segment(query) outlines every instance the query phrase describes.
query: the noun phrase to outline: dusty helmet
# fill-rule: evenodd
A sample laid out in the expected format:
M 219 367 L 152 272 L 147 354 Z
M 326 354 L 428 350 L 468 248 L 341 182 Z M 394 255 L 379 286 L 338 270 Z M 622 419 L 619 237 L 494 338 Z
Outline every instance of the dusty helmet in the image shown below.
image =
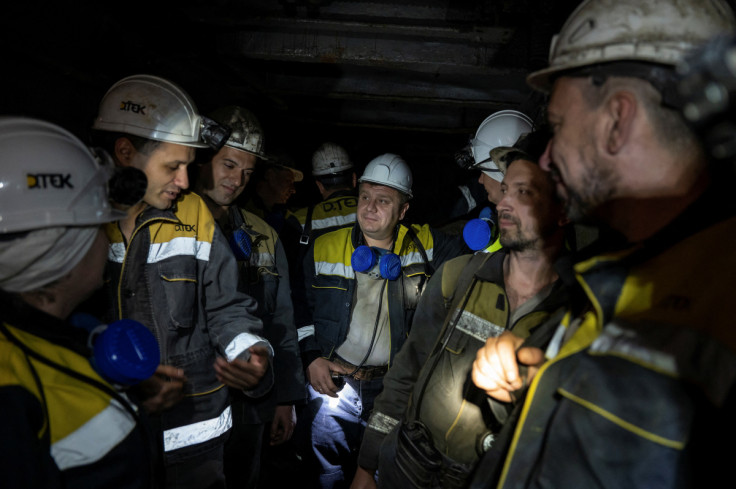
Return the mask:
M 11 233 L 56 226 L 82 226 L 106 223 L 125 217 L 125 213 L 113 209 L 108 198 L 107 183 L 114 170 L 111 160 L 96 154 L 71 133 L 53 124 L 36 119 L 17 117 L 0 117 L 0 233 Z
M 240 106 L 228 106 L 217 109 L 209 115 L 212 119 L 222 125 L 228 127 L 231 131 L 225 145 L 254 155 L 262 159 L 267 159 L 264 149 L 265 142 L 264 135 L 260 122 L 252 112 Z
M 724 0 L 619 0 L 615 2 L 603 0 L 586 0 L 570 15 L 560 31 L 552 40 L 549 57 L 549 67 L 530 74 L 526 80 L 533 87 L 540 90 L 549 90 L 553 76 L 562 72 L 591 65 L 616 61 L 632 61 L 671 66 L 675 66 L 688 52 L 714 35 L 733 30 L 736 25 L 733 12 Z
M 369 162 L 359 180 L 360 183 L 366 182 L 383 185 L 393 188 L 411 197 L 412 197 L 412 173 L 407 163 L 398 155 L 388 153 L 378 156 Z
M 319 147 L 314 153 L 312 159 L 312 175 L 319 176 L 333 174 L 352 169 L 353 165 L 345 149 L 335 143 L 326 142 Z
M 203 142 L 201 131 L 205 121 L 199 114 L 193 101 L 183 89 L 168 80 L 150 75 L 133 75 L 120 80 L 109 89 L 100 103 L 98 115 L 93 124 L 93 129 L 105 131 L 124 133 L 154 140 L 202 148 L 210 146 Z
M 490 177 L 500 182 L 503 178 L 505 169 L 501 169 L 491 157 L 491 151 L 497 147 L 509 147 L 514 145 L 520 136 L 533 130 L 532 120 L 524 114 L 515 110 L 502 110 L 491 115 L 480 124 L 475 136 L 471 141 L 471 152 L 475 162 L 471 167 L 481 169 Z

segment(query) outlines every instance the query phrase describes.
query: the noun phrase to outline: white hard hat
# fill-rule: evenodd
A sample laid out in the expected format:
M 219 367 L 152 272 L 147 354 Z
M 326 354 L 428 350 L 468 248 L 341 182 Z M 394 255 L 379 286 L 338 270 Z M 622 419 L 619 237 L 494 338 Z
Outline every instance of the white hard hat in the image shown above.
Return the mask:
M 201 148 L 209 146 L 202 141 L 201 130 L 204 122 L 190 96 L 181 88 L 168 80 L 150 75 L 133 75 L 120 80 L 109 89 L 100 103 L 98 115 L 93 124 L 93 129 L 128 134 L 154 140 Z
M 0 233 L 11 233 L 56 226 L 81 226 L 105 223 L 124 218 L 126 213 L 113 209 L 108 198 L 107 183 L 114 170 L 111 160 L 98 157 L 73 134 L 53 124 L 36 119 L 17 117 L 0 117 Z
M 312 159 L 312 175 L 319 176 L 338 173 L 353 168 L 353 166 L 345 149 L 338 145 L 330 142 L 326 142 L 319 147 L 314 153 Z
M 561 72 L 591 65 L 616 61 L 635 61 L 674 66 L 692 49 L 716 34 L 733 30 L 736 25 L 733 12 L 724 0 L 620 0 L 613 2 L 606 0 L 584 0 L 569 17 L 558 34 L 554 36 L 551 43 L 548 68 L 530 74 L 526 81 L 533 87 L 540 90 L 549 90 L 552 76 Z
M 493 114 L 485 119 L 480 125 L 475 136 L 471 141 L 471 152 L 475 161 L 473 168 L 479 168 L 490 177 L 500 182 L 503 178 L 505 169 L 501 169 L 491 157 L 491 151 L 497 147 L 509 147 L 514 145 L 521 135 L 529 133 L 533 130 L 532 120 L 524 114 L 515 110 L 503 110 Z
M 217 109 L 208 115 L 218 123 L 232 130 L 225 144 L 225 145 L 254 155 L 262 159 L 267 159 L 264 150 L 265 143 L 263 130 L 259 121 L 253 113 L 243 107 L 235 106 L 228 106 Z
M 398 155 L 388 153 L 379 156 L 370 161 L 359 180 L 360 183 L 366 182 L 383 185 L 393 188 L 411 197 L 412 197 L 412 173 L 407 163 Z

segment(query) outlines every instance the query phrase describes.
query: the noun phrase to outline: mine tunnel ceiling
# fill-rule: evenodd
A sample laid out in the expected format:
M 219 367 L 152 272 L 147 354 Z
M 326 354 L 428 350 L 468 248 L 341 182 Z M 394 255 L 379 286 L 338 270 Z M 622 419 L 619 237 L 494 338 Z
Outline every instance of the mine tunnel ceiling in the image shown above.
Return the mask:
M 204 109 L 239 100 L 267 118 L 280 118 L 294 124 L 325 125 L 452 133 L 470 133 L 485 116 L 504 107 L 531 111 L 537 101 L 523 81 L 530 70 L 544 64 L 550 38 L 577 1 L 384 1 L 192 0 L 165 2 L 134 0 L 130 2 L 100 2 L 14 3 L 2 18 L 4 43 L 21 69 L 14 71 L 17 98 L 3 102 L 8 106 L 37 103 L 39 93 L 30 93 L 42 83 L 47 94 L 55 88 L 49 82 L 62 77 L 61 84 L 81 85 L 79 96 L 97 99 L 113 81 L 133 72 L 149 72 L 169 77 L 184 86 Z
M 72 124 L 85 125 L 107 87 L 124 75 L 147 72 L 168 77 L 185 87 L 204 110 L 233 101 L 249 106 L 262 117 L 293 126 L 359 128 L 467 135 L 488 115 L 502 108 L 518 108 L 534 116 L 542 97 L 527 88 L 524 76 L 546 63 L 550 40 L 580 0 L 408 0 L 398 1 L 264 0 L 134 0 L 115 2 L 28 1 L 6 3 L 0 22 L 0 37 L 6 58 L 3 80 L 7 95 L 0 103 L 4 112 L 22 112 L 51 117 L 88 118 Z M 43 97 L 55 97 L 53 105 Z
M 295 117 L 341 125 L 383 127 L 394 129 L 466 132 L 490 113 L 503 108 L 521 108 L 530 102 L 530 93 L 523 80 L 535 61 L 543 64 L 553 27 L 551 15 L 531 22 L 528 16 L 535 2 L 307 2 L 236 2 L 205 11 L 189 8 L 187 17 L 213 40 L 223 78 L 231 81 L 224 90 L 234 94 L 248 92 L 263 98 L 270 107 L 286 109 Z

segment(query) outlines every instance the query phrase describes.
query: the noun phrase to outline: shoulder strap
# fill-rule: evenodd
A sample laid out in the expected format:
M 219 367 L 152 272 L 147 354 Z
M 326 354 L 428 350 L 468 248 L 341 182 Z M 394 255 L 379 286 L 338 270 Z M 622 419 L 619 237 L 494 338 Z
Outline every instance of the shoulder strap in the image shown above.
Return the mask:
M 481 262 L 478 267 L 474 266 L 469 266 L 472 262 L 474 257 L 479 255 L 472 255 L 470 259 L 461 272 L 458 277 L 456 290 L 465 292 L 461 294 L 454 294 L 440 334 L 428 358 L 435 357 L 430 369 L 424 377 L 423 383 L 416 401 L 408 413 L 409 420 L 413 419 L 417 419 L 419 412 L 423 396 L 429 380 L 441 357 L 439 353 L 445 348 L 471 296 L 477 280 L 475 273 L 477 269 L 483 266 L 490 256 L 490 254 L 484 253 Z M 462 298 L 462 305 L 458 306 Z
M 312 216 L 314 208 L 314 205 L 310 205 L 308 208 L 302 234 L 301 234 L 299 243 L 306 246 L 309 244 L 312 225 Z
M 445 299 L 446 304 L 449 304 L 454 298 L 459 289 L 458 284 L 469 283 L 470 277 L 460 277 L 465 273 L 472 273 L 467 271 L 469 269 L 468 265 L 475 255 L 468 254 L 459 256 L 448 261 L 445 265 L 442 274 L 442 294 Z
M 407 234 L 412 240 L 422 256 L 424 262 L 425 270 L 425 275 L 430 276 L 434 273 L 434 269 L 429 259 L 425 249 L 423 245 L 414 231 L 410 224 L 407 228 Z

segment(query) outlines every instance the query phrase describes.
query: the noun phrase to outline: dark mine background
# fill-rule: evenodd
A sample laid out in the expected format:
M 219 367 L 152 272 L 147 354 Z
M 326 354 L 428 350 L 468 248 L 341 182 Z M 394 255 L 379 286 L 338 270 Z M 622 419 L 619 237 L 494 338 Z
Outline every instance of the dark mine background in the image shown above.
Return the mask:
M 116 80 L 137 73 L 157 74 L 178 83 L 194 98 L 202 114 L 224 104 L 241 104 L 256 113 L 265 129 L 267 152 L 287 153 L 306 174 L 305 182 L 299 183 L 293 205 L 300 206 L 318 198 L 308 173 L 312 152 L 326 140 L 344 145 L 360 170 L 372 158 L 388 151 L 402 155 L 414 170 L 415 201 L 410 212 L 413 221 L 432 220 L 434 197 L 446 187 L 470 176 L 454 164 L 453 154 L 464 146 L 487 115 L 502 109 L 519 109 L 540 121 L 544 97 L 526 87 L 525 76 L 546 63 L 550 41 L 579 0 L 420 1 L 230 0 L 47 2 L 13 0 L 4 4 L 0 17 L 3 55 L 1 114 L 39 117 L 59 124 L 85 139 L 101 98 Z

